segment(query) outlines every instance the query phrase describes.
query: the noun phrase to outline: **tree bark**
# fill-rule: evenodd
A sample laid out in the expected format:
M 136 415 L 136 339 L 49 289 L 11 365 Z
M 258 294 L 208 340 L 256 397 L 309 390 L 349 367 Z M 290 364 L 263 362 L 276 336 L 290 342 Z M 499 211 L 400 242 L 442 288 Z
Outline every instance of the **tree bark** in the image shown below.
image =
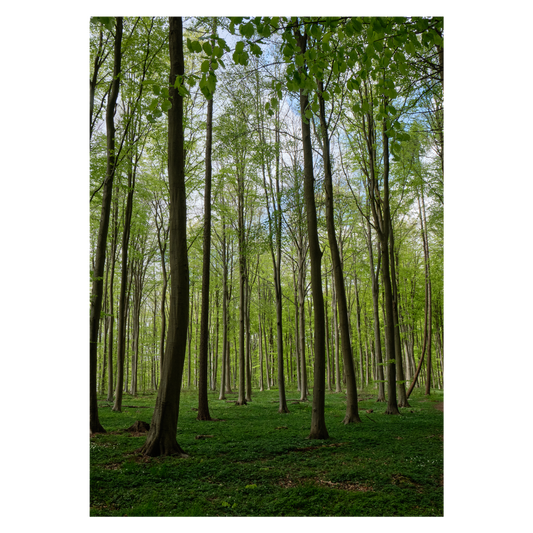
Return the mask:
M 135 182 L 135 177 L 132 167 L 128 173 L 128 188 L 122 242 L 122 268 L 119 301 L 119 308 L 117 332 L 117 375 L 115 395 L 115 401 L 112 410 L 117 412 L 121 411 L 124 382 L 124 366 L 127 340 L 125 335 L 127 316 L 127 307 L 126 294 L 128 278 L 128 254 L 133 206 L 133 198 Z
M 395 254 L 394 235 L 392 229 L 392 221 L 391 219 L 390 248 L 391 277 L 393 304 L 394 333 L 395 357 L 397 369 L 398 391 L 398 407 L 410 407 L 406 393 L 401 347 L 398 307 L 398 292 L 395 262 Z
M 106 177 L 103 190 L 102 206 L 96 253 L 91 296 L 90 324 L 90 433 L 101 433 L 105 431 L 98 418 L 97 393 L 97 343 L 103 295 L 103 278 L 111 202 L 116 163 L 115 150 L 115 135 L 114 116 L 119 90 L 122 54 L 121 49 L 123 21 L 121 17 L 117 17 L 116 22 L 114 64 L 114 75 L 106 113 L 107 143 L 107 162 Z
M 186 199 L 184 167 L 183 99 L 174 87 L 176 76 L 184 74 L 182 22 L 181 17 L 170 17 L 169 43 L 170 55 L 170 74 L 169 93 L 172 106 L 168 114 L 168 171 L 170 190 L 170 251 L 171 285 L 169 329 L 160 386 L 150 427 L 146 442 L 140 452 L 150 456 L 171 455 L 185 455 L 176 439 L 181 385 L 186 349 L 187 332 L 189 317 L 189 271 L 187 251 Z
M 313 160 L 310 127 L 305 118 L 305 112 L 308 107 L 308 98 L 307 93 L 300 89 L 300 110 L 304 160 L 304 193 L 307 216 L 307 225 L 309 240 L 309 249 L 311 264 L 311 283 L 314 312 L 314 325 L 315 333 L 314 337 L 315 357 L 312 415 L 310 439 L 325 439 L 329 438 L 325 422 L 325 336 L 324 305 L 322 289 L 321 261 L 322 257 L 318 235 L 317 219 L 314 186 Z M 306 52 L 307 34 L 301 34 L 298 27 L 294 27 L 294 32 L 302 54 Z
M 244 247 L 245 246 L 244 231 L 244 178 L 240 170 L 237 170 L 238 196 L 238 228 L 239 250 L 239 345 L 238 353 L 239 357 L 239 375 L 238 398 L 236 405 L 246 405 L 245 390 L 245 298 L 246 259 Z
M 374 272 L 373 250 L 370 223 L 367 218 L 367 227 L 368 231 L 367 236 L 370 265 L 372 289 L 374 333 L 374 340 L 376 364 L 376 371 L 378 382 L 378 395 L 377 402 L 386 402 L 385 389 L 381 343 L 379 308 L 379 281 L 380 261 L 378 260 L 377 272 Z
M 203 246 L 202 287 L 202 299 L 200 333 L 199 374 L 199 389 L 198 420 L 212 420 L 209 411 L 207 387 L 207 372 L 208 340 L 209 334 L 208 330 L 209 310 L 210 270 L 211 224 L 211 192 L 212 170 L 211 162 L 212 142 L 212 132 L 213 98 L 208 101 L 207 111 L 206 130 L 206 150 L 205 163 L 206 167 L 205 178 L 204 201 L 204 223 Z
M 110 317 L 108 355 L 109 359 L 108 364 L 108 377 L 107 400 L 109 402 L 113 401 L 114 380 L 113 371 L 113 352 L 114 344 L 113 340 L 114 328 L 114 321 L 115 317 L 114 312 L 114 297 L 113 297 L 115 265 L 116 261 L 116 251 L 118 239 L 118 203 L 115 199 L 113 230 L 111 248 L 111 271 L 110 288 L 109 292 L 110 296 Z

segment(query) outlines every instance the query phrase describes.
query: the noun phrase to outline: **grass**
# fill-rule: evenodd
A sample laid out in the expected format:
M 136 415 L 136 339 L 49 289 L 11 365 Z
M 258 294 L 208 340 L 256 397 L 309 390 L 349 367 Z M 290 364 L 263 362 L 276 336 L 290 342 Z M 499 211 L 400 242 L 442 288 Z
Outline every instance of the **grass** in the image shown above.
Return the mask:
M 90 437 L 90 516 L 443 516 L 443 413 L 435 408 L 435 402 L 443 402 L 443 392 L 434 390 L 428 398 L 416 390 L 410 398 L 411 407 L 402 409 L 400 416 L 384 415 L 386 404 L 376 402 L 372 391 L 360 391 L 359 409 L 363 424 L 342 425 L 346 405 L 344 394 L 326 393 L 326 423 L 330 437 L 326 440 L 309 440 L 312 403 L 290 403 L 300 395 L 295 391 L 287 391 L 290 414 L 278 414 L 278 391 L 254 391 L 251 402 L 244 407 L 218 400 L 218 394 L 210 393 L 210 414 L 221 421 L 202 422 L 196 421 L 197 392 L 182 392 L 177 440 L 190 458 L 147 458 L 134 453 L 147 438 L 123 431 L 138 420 L 150 423 L 156 394 L 135 397 L 124 396 L 122 413 L 111 412 L 111 406 L 101 397 L 99 417 L 108 434 Z M 197 439 L 200 434 L 212 436 Z

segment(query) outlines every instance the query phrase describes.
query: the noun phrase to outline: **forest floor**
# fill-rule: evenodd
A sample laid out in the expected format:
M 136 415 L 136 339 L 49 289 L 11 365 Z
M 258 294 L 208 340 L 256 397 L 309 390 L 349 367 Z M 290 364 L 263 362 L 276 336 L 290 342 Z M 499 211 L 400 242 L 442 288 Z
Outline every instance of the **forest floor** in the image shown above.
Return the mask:
M 90 516 L 443 516 L 443 391 L 433 390 L 428 398 L 421 389 L 413 392 L 409 401 L 411 407 L 402 408 L 400 416 L 385 415 L 386 403 L 376 403 L 374 390 L 359 391 L 361 424 L 342 425 L 346 403 L 345 394 L 326 393 L 326 424 L 330 438 L 326 440 L 309 440 L 312 402 L 298 402 L 299 394 L 295 389 L 286 391 L 290 414 L 278 414 L 278 390 L 253 391 L 252 401 L 244 406 L 235 406 L 236 395 L 227 395 L 227 401 L 218 401 L 218 393 L 209 393 L 210 415 L 219 421 L 201 422 L 196 420 L 197 391 L 182 392 L 177 441 L 189 456 L 185 459 L 173 457 L 151 458 L 139 455 L 136 451 L 145 442 L 146 434 L 125 431 L 137 421 L 150 423 L 156 395 L 123 396 L 123 413 L 112 412 L 112 404 L 100 397 L 100 421 L 108 433 L 90 437 Z

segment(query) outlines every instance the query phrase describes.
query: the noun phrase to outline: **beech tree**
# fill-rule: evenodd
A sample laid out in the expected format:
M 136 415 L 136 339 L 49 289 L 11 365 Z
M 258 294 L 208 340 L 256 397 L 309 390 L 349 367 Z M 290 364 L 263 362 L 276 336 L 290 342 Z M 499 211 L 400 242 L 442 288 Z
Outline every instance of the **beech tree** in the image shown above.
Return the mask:
M 169 455 L 186 455 L 177 442 L 176 437 L 179 409 L 180 391 L 185 355 L 189 314 L 189 273 L 187 249 L 186 202 L 184 166 L 183 97 L 176 88 L 176 80 L 184 74 L 183 41 L 182 17 L 170 17 L 169 28 L 170 71 L 169 82 L 169 99 L 172 105 L 168 112 L 168 170 L 170 194 L 170 258 L 171 280 L 170 309 L 169 325 L 165 355 L 162 367 L 161 382 L 147 440 L 140 452 L 150 456 Z
M 91 433 L 97 433 L 106 432 L 99 422 L 97 402 L 97 350 L 98 334 L 103 295 L 103 278 L 111 204 L 116 163 L 114 114 L 119 92 L 122 52 L 121 47 L 123 22 L 121 17 L 117 17 L 114 43 L 114 63 L 113 80 L 107 106 L 106 118 L 107 140 L 107 166 L 106 175 L 103 185 L 103 193 L 102 206 L 96 253 L 95 266 L 93 273 L 90 318 L 90 427 Z

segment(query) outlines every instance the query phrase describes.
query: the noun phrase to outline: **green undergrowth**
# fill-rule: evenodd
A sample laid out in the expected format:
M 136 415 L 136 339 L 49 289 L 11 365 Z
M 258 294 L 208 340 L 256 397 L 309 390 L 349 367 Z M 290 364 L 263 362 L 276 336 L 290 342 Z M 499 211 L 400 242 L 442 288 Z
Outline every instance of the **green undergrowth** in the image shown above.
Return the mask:
M 251 402 L 244 406 L 218 400 L 218 393 L 209 393 L 210 415 L 218 421 L 202 422 L 196 420 L 197 392 L 182 392 L 177 440 L 189 457 L 147 458 L 135 452 L 144 442 L 147 436 L 129 433 L 124 430 L 139 420 L 150 423 L 156 395 L 124 396 L 122 413 L 113 412 L 103 397 L 99 399 L 99 418 L 107 433 L 90 437 L 90 516 L 443 516 L 443 413 L 434 406 L 443 400 L 443 392 L 434 390 L 429 397 L 415 390 L 409 401 L 412 407 L 402 408 L 399 416 L 385 415 L 386 403 L 376 403 L 374 390 L 360 391 L 359 411 L 363 423 L 346 425 L 342 424 L 346 405 L 345 394 L 326 393 L 326 423 L 329 434 L 328 440 L 309 440 L 312 402 L 292 402 L 300 397 L 297 391 L 286 391 L 290 414 L 278 414 L 278 391 L 254 391 Z M 227 400 L 235 400 L 237 395 L 228 395 Z

